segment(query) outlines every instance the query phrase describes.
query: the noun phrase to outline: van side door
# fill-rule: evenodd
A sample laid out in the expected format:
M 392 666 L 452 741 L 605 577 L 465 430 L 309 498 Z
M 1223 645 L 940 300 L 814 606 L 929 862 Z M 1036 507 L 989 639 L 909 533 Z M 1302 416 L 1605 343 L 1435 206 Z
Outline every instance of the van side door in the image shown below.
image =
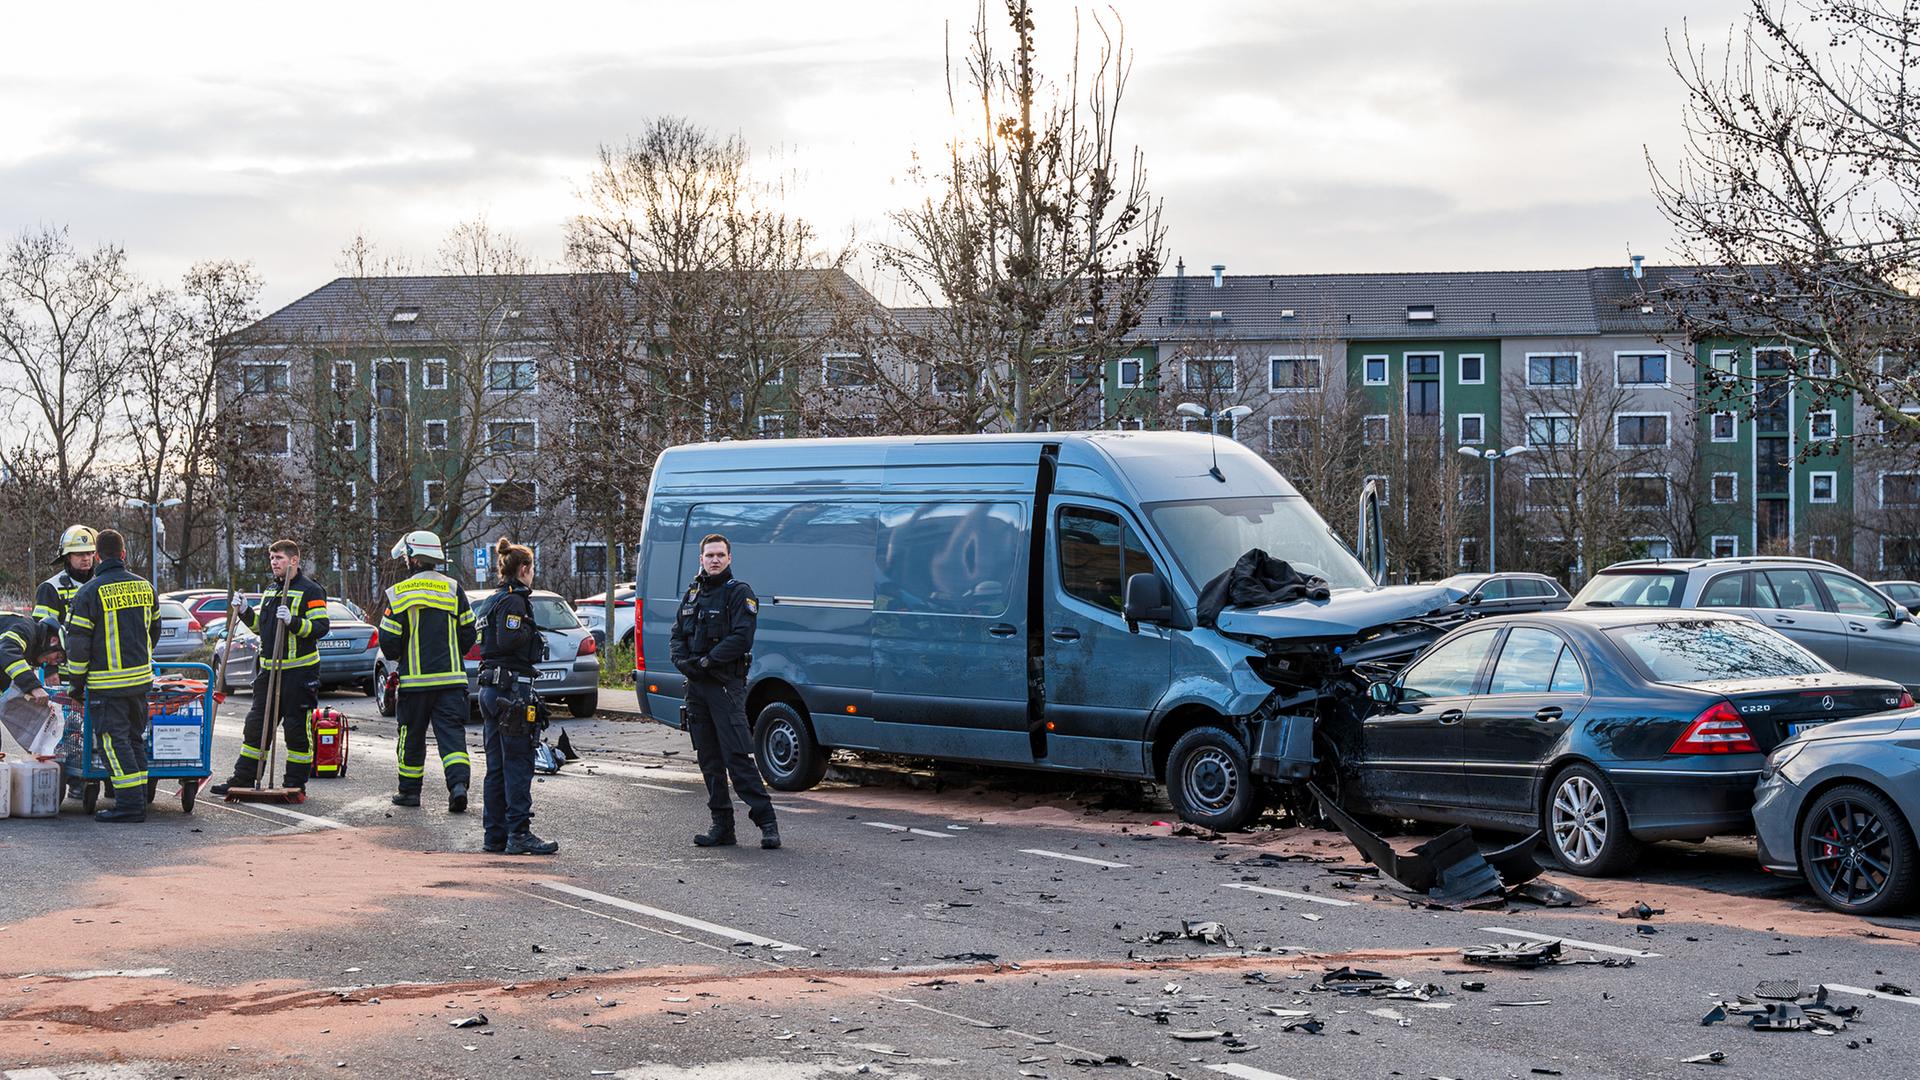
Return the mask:
M 1058 496 L 1052 501 L 1042 640 L 1045 676 L 1046 760 L 1054 765 L 1120 775 L 1152 775 L 1151 750 L 1145 739 L 1154 709 L 1170 685 L 1173 641 L 1171 629 L 1142 623 L 1136 633 L 1129 632 L 1122 613 L 1125 582 L 1134 573 L 1161 573 L 1159 562 L 1128 513 L 1115 505 Z

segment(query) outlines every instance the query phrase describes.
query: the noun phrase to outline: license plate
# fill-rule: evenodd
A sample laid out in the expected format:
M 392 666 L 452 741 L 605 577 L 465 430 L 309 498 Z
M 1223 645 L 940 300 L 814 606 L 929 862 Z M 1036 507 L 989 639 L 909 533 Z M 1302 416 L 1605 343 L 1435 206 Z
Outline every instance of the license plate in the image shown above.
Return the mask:
M 536 677 L 535 682 L 556 682 L 562 680 L 567 674 L 565 670 L 542 670 Z
M 1804 732 L 1824 725 L 1827 721 L 1811 721 L 1811 722 L 1789 723 L 1788 732 L 1789 737 L 1796 736 Z
M 350 640 L 335 640 L 323 639 L 319 644 L 319 648 L 324 649 L 349 649 L 354 647 L 356 643 Z
M 161 637 L 172 637 L 176 635 L 176 628 L 163 626 L 161 632 Z

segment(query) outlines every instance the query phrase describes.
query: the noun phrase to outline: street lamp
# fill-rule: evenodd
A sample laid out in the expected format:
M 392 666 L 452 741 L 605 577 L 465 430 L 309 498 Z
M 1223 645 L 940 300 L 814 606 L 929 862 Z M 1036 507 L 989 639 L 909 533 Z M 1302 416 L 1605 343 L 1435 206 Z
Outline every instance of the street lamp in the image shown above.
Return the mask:
M 1462 446 L 1457 448 L 1458 453 L 1472 458 L 1485 460 L 1488 468 L 1487 498 L 1488 506 L 1488 532 L 1487 545 L 1489 574 L 1496 571 L 1495 514 L 1495 499 L 1496 483 L 1495 468 L 1496 462 L 1528 452 L 1530 448 L 1524 444 L 1499 450 Z
M 1211 434 L 1217 439 L 1219 422 L 1224 418 L 1236 422 L 1254 412 L 1250 406 L 1239 405 L 1217 410 L 1197 403 L 1187 402 L 1178 405 L 1175 410 L 1181 415 L 1204 419 L 1209 423 Z M 1212 462 L 1208 473 L 1224 484 L 1225 478 L 1217 463 L 1217 445 L 1211 442 Z
M 150 560 L 148 567 L 150 577 L 156 591 L 159 591 L 159 555 L 160 549 L 158 512 L 163 509 L 179 505 L 184 501 L 177 498 L 151 502 L 142 499 L 129 497 L 124 504 L 130 508 L 146 508 L 149 513 Z

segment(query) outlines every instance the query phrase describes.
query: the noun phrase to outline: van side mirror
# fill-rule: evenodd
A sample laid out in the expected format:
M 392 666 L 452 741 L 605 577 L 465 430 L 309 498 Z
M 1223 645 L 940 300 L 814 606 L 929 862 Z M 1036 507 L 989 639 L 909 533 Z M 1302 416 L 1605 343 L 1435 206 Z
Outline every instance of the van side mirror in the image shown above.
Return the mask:
M 1396 704 L 1400 697 L 1398 688 L 1394 683 L 1387 681 L 1378 681 L 1370 684 L 1368 688 L 1368 696 L 1375 703 L 1386 705 Z
M 1174 622 L 1172 605 L 1165 582 L 1155 573 L 1137 573 L 1129 576 L 1125 585 L 1123 611 L 1130 632 L 1138 633 L 1139 622 L 1164 625 Z

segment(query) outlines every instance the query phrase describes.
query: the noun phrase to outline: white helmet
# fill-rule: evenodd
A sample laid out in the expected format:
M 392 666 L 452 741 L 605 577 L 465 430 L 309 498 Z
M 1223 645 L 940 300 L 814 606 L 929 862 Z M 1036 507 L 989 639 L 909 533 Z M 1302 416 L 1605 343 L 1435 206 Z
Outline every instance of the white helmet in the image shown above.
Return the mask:
M 416 530 L 406 534 L 397 541 L 391 551 L 391 556 L 396 559 L 418 557 L 430 559 L 439 562 L 445 562 L 446 558 L 442 541 L 434 532 L 426 530 Z

